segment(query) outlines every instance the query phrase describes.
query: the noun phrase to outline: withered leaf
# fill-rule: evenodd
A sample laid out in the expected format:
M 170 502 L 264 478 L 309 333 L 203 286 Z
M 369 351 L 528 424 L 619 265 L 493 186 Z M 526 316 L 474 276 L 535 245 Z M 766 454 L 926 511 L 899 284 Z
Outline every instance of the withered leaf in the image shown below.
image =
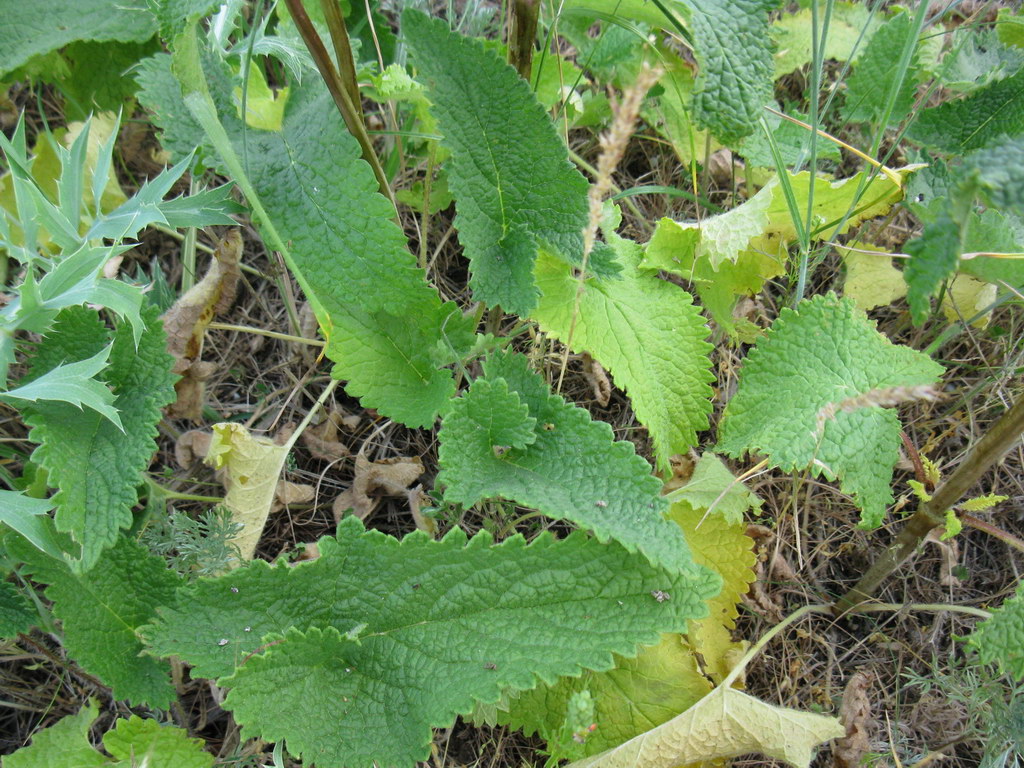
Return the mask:
M 352 486 L 337 497 L 333 506 L 335 518 L 339 521 L 346 510 L 351 509 L 358 518 L 364 519 L 373 512 L 379 500 L 370 496 L 371 492 L 380 491 L 389 496 L 405 497 L 409 486 L 423 473 L 424 468 L 420 457 L 396 457 L 374 462 L 369 461 L 363 454 L 356 456 L 354 480 Z

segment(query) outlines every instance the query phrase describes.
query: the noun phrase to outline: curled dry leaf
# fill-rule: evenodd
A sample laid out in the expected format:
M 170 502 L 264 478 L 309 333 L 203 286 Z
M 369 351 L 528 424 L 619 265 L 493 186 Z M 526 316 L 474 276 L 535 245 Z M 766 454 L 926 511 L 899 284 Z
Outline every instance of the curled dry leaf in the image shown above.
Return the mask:
M 846 729 L 834 718 L 770 705 L 730 687 L 718 687 L 680 715 L 612 749 L 571 764 L 568 768 L 666 768 L 758 752 L 800 768 L 807 768 L 816 746 L 827 740 L 843 737 Z
M 223 504 L 231 512 L 232 520 L 244 526 L 234 539 L 244 560 L 252 560 L 264 526 L 277 495 L 278 480 L 288 451 L 270 439 L 253 436 L 243 425 L 232 423 L 215 424 L 205 462 L 219 471 L 227 492 Z
M 337 497 L 333 506 L 335 518 L 339 521 L 346 510 L 352 509 L 354 514 L 361 519 L 365 519 L 377 507 L 378 499 L 368 496 L 372 491 L 382 491 L 386 496 L 407 497 L 407 489 L 423 472 L 424 468 L 420 457 L 396 457 L 374 462 L 369 461 L 363 454 L 356 456 L 354 478 L 352 486 Z
M 230 229 L 215 250 L 213 262 L 203 279 L 180 297 L 162 317 L 167 338 L 167 350 L 176 359 L 173 371 L 183 377 L 174 385 L 178 400 L 168 408 L 170 416 L 200 421 L 204 398 L 205 382 L 215 370 L 213 363 L 203 363 L 201 359 L 205 329 L 215 316 L 226 311 L 234 300 L 240 275 L 239 264 L 242 252 L 242 239 L 239 229 Z
M 838 768 L 856 768 L 870 749 L 869 733 L 874 723 L 871 717 L 871 707 L 868 695 L 868 690 L 875 677 L 870 671 L 860 669 L 851 676 L 845 688 L 840 711 L 840 718 L 845 728 L 845 735 L 836 741 L 833 751 L 834 765 Z
M 590 384 L 597 403 L 603 407 L 609 404 L 612 391 L 612 385 L 605 370 L 598 361 L 594 359 L 588 354 L 584 353 L 582 358 L 583 362 L 583 372 L 585 377 Z
M 175 443 L 174 451 L 176 463 L 183 469 L 188 469 L 198 460 L 205 458 L 208 452 L 212 435 L 208 432 L 203 430 L 189 430 L 181 435 Z
M 275 508 L 279 505 L 284 506 L 292 504 L 306 503 L 313 500 L 315 493 L 315 487 L 308 484 L 299 484 L 281 479 L 277 484 L 275 491 Z
M 306 429 L 301 436 L 301 440 L 314 458 L 326 461 L 335 461 L 350 455 L 350 450 L 346 445 L 338 440 L 338 428 L 345 423 L 345 419 L 349 419 L 353 417 L 346 417 L 340 411 L 332 410 L 321 424 Z

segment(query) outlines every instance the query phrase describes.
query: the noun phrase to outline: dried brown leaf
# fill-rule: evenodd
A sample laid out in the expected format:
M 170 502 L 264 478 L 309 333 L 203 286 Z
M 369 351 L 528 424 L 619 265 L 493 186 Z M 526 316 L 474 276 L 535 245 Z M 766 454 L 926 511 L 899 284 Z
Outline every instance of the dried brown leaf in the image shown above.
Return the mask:
M 308 484 L 300 484 L 280 479 L 275 490 L 275 505 L 286 505 L 302 503 L 312 501 L 315 495 L 315 487 Z
M 583 375 L 590 384 L 596 400 L 599 405 L 603 407 L 609 404 L 612 391 L 612 385 L 605 370 L 598 361 L 594 360 L 590 355 L 584 353 L 582 358 L 583 362 Z
M 388 496 L 403 497 L 407 496 L 407 489 L 423 472 L 424 468 L 420 457 L 396 457 L 372 462 L 361 454 L 356 457 L 354 478 L 352 486 L 337 497 L 333 507 L 336 520 L 340 520 L 346 510 L 352 509 L 354 514 L 361 519 L 365 519 L 377 506 L 379 499 L 368 495 L 377 490 Z
M 215 249 L 213 262 L 203 279 L 179 298 L 163 316 L 168 351 L 175 359 L 174 372 L 183 376 L 175 386 L 177 400 L 168 409 L 170 416 L 200 421 L 204 399 L 205 382 L 215 369 L 212 363 L 202 363 L 201 359 L 205 330 L 215 316 L 226 311 L 234 300 L 240 275 L 239 264 L 242 252 L 242 241 L 240 230 L 231 228 Z
M 338 428 L 346 417 L 339 411 L 333 409 L 322 423 L 314 427 L 307 428 L 302 434 L 301 439 L 314 458 L 326 461 L 335 461 L 350 455 L 350 450 L 346 445 L 338 440 Z
M 874 680 L 874 674 L 861 668 L 853 674 L 848 681 L 844 691 L 839 717 L 845 728 L 845 736 L 836 740 L 833 752 L 834 765 L 838 768 L 856 768 L 870 749 L 869 733 L 874 724 L 871 715 L 871 707 L 868 691 Z
M 201 430 L 191 430 L 184 433 L 176 440 L 174 450 L 176 463 L 183 469 L 188 469 L 198 460 L 205 458 L 207 454 L 212 436 L 209 432 Z

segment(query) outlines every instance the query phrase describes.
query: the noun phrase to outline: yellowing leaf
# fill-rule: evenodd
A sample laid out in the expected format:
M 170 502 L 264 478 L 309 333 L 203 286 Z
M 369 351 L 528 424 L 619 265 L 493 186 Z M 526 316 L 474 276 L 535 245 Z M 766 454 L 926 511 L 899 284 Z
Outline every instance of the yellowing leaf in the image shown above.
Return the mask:
M 942 311 L 951 324 L 960 320 L 969 320 L 979 313 L 984 312 L 970 324 L 982 330 L 990 323 L 992 309 L 982 312 L 991 307 L 996 299 L 997 288 L 995 284 L 984 282 L 962 274 L 957 276 L 948 286 L 942 300 Z
M 753 569 L 756 559 L 752 541 L 745 533 L 746 525 L 742 522 L 730 522 L 724 515 L 693 507 L 685 501 L 679 501 L 671 507 L 669 515 L 682 529 L 695 561 L 716 571 L 723 578 L 723 589 L 718 595 L 707 602 L 709 613 L 707 617 L 689 622 L 688 636 L 691 644 L 703 657 L 705 673 L 718 683 L 729 673 L 735 653 L 741 646 L 731 640 L 730 631 L 738 614 L 737 605 L 755 578 Z
M 846 275 L 843 287 L 843 295 L 852 299 L 859 308 L 866 311 L 876 307 L 889 305 L 906 294 L 906 284 L 900 271 L 893 266 L 891 253 L 880 248 L 858 241 L 850 241 L 848 247 L 837 247 L 846 267 Z
M 570 764 L 569 768 L 672 768 L 679 765 L 758 752 L 800 768 L 808 768 L 815 747 L 825 741 L 844 736 L 846 731 L 837 719 L 771 705 L 729 687 L 719 687 L 679 716 L 609 751 Z
M 245 123 L 252 128 L 270 131 L 280 131 L 283 123 L 284 110 L 288 97 L 288 88 L 284 87 L 276 92 L 269 87 L 262 72 L 258 66 L 251 66 L 249 70 L 247 92 L 245 96 Z M 242 118 L 242 106 L 243 88 L 235 87 L 233 93 L 239 118 Z
M 234 522 L 241 523 L 243 527 L 234 540 L 244 560 L 252 559 L 273 502 L 278 481 L 287 453 L 285 448 L 266 438 L 252 436 L 243 425 L 232 423 L 221 423 L 213 426 L 213 435 L 205 460 L 209 465 L 224 472 L 223 481 L 227 490 L 224 504 L 230 511 Z

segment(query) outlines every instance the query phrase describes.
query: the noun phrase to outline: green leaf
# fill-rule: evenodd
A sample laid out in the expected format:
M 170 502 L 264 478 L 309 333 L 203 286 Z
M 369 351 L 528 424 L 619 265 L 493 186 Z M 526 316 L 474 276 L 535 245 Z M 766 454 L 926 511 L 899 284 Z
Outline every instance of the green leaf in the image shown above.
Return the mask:
M 114 730 L 108 731 L 103 738 L 103 746 L 118 762 L 116 768 L 213 768 L 215 757 L 203 749 L 204 742 L 200 739 L 189 738 L 187 731 L 170 725 L 164 725 L 152 719 L 144 719 L 134 715 L 127 719 L 119 719 Z
M 912 55 L 905 74 L 894 64 L 900 60 L 909 37 L 916 33 L 914 20 L 908 12 L 904 11 L 885 21 L 871 39 L 846 82 L 847 87 L 843 117 L 847 121 L 877 123 L 883 118 L 890 92 L 896 85 L 896 79 L 903 75 L 891 113 L 888 117 L 888 126 L 895 126 L 902 122 L 909 113 L 913 105 L 917 85 L 922 76 L 917 50 Z
M 955 273 L 962 252 L 961 227 L 947 212 L 943 212 L 936 220 L 926 225 L 921 236 L 906 243 L 904 249 L 910 257 L 902 273 L 907 284 L 907 296 L 913 322 L 919 326 L 926 320 L 930 311 L 930 299 L 937 291 L 942 282 Z
M 336 362 L 334 377 L 347 380 L 348 392 L 388 417 L 414 427 L 430 425 L 455 391 L 451 373 L 444 369 L 472 347 L 474 336 L 470 321 L 464 321 L 453 304 L 442 304 L 408 251 L 390 205 L 379 192 L 373 172 L 361 158 L 359 145 L 338 120 L 322 80 L 310 78 L 292 88 L 280 133 L 250 129 L 243 136 L 239 121 L 222 107 L 230 102 L 230 84 L 222 69 L 204 60 L 204 70 L 193 34 L 191 59 L 188 46 L 178 45 L 185 90 L 197 111 L 193 114 L 175 102 L 162 70 L 155 70 L 161 83 L 155 94 L 161 104 L 170 106 L 163 119 L 185 113 L 195 127 L 184 129 L 185 142 L 194 137 L 199 117 L 216 138 L 217 152 L 255 208 L 264 238 L 284 255 L 316 313 L 327 340 L 327 355 Z M 165 137 L 178 128 L 165 122 Z
M 855 61 L 864 54 L 866 46 L 882 21 L 881 14 L 872 12 L 870 6 L 861 3 L 835 2 L 832 7 L 827 37 L 824 41 L 824 60 L 832 59 L 840 62 Z M 812 13 L 811 8 L 804 8 L 793 14 L 785 14 L 772 24 L 770 34 L 777 51 L 774 57 L 776 79 L 810 63 L 813 58 Z
M 93 570 L 85 575 L 76 574 L 64 563 L 43 555 L 22 541 L 9 541 L 12 554 L 26 562 L 26 569 L 35 581 L 47 584 L 46 597 L 54 602 L 54 614 L 62 621 L 66 651 L 85 670 L 112 688 L 115 699 L 166 709 L 176 694 L 170 680 L 168 663 L 139 655 L 144 649 L 135 631 L 154 618 L 157 606 L 172 605 L 180 579 L 164 562 L 130 539 L 120 538 L 115 546 L 103 553 Z
M 1000 40 L 1003 44 L 1019 48 L 1024 48 L 1024 17 L 1019 12 L 1015 13 L 1011 8 L 1000 8 L 997 13 L 996 29 Z
M 4 22 L 0 27 L 0 76 L 14 70 L 35 56 L 53 51 L 76 40 L 144 42 L 156 33 L 156 23 L 146 0 L 83 0 L 70 4 L 62 0 L 38 0 L 31 3 L 8 3 L 4 10 Z
M 842 257 L 846 272 L 843 284 L 843 296 L 854 300 L 859 309 L 866 311 L 879 306 L 886 306 L 906 295 L 906 285 L 902 272 L 894 267 L 892 252 L 853 239 L 848 242 L 846 247 L 836 247 Z
M 497 354 L 485 363 L 487 385 L 477 388 L 476 381 L 451 407 L 439 432 L 439 483 L 446 486 L 445 499 L 468 506 L 487 498 L 501 497 L 538 510 L 550 517 L 567 520 L 592 531 L 602 542 L 613 538 L 631 551 L 640 551 L 654 563 L 670 569 L 685 568 L 691 562 L 680 530 L 664 518 L 666 503 L 658 495 L 660 484 L 630 442 L 615 442 L 609 424 L 591 420 L 589 413 L 552 394 L 540 376 L 529 369 L 527 359 L 519 354 Z M 488 438 L 487 411 L 503 407 L 513 412 L 500 418 L 510 420 L 521 412 L 497 382 L 503 381 L 529 409 L 529 416 L 537 421 L 532 443 L 498 452 Z
M 127 719 L 118 719 L 115 728 L 104 735 L 103 744 L 114 760 L 107 758 L 91 746 L 88 733 L 99 712 L 95 701 L 90 701 L 76 715 L 65 717 L 54 725 L 36 734 L 32 744 L 3 759 L 4 768 L 112 768 L 213 768 L 214 756 L 202 750 L 203 741 L 188 738 L 187 732 L 177 727 L 162 725 L 155 720 L 141 718 L 134 715 Z
M 428 755 L 431 727 L 450 725 L 457 713 L 469 713 L 475 701 L 494 702 L 503 688 L 526 689 L 561 676 L 610 667 L 613 653 L 634 655 L 639 644 L 656 642 L 659 632 L 683 629 L 688 618 L 702 614 L 704 600 L 719 588 L 715 575 L 693 568 L 674 574 L 657 569 L 615 545 L 603 545 L 577 532 L 560 541 L 544 533 L 528 545 L 517 535 L 496 546 L 485 531 L 468 540 L 457 527 L 439 542 L 417 531 L 401 541 L 364 527 L 351 516 L 338 525 L 338 539 L 321 539 L 319 559 L 293 566 L 255 561 L 221 578 L 200 581 L 184 589 L 179 607 L 166 610 L 146 634 L 155 654 L 180 656 L 202 676 L 233 675 L 218 682 L 231 690 L 225 703 L 248 734 L 272 740 L 286 739 L 292 751 L 324 768 L 409 764 Z M 651 591 L 662 590 L 672 597 L 659 603 Z
M 979 623 L 968 638 L 968 644 L 975 649 L 983 663 L 996 663 L 1001 672 L 1009 674 L 1019 680 L 1024 678 L 1024 582 L 1018 586 L 1016 593 L 995 610 L 990 618 Z
M 63 558 L 62 549 L 55 535 L 51 518 L 45 514 L 55 506 L 51 499 L 37 499 L 12 491 L 0 491 L 0 522 L 8 526 L 41 551 L 59 560 Z
M 763 112 L 763 106 L 772 99 L 773 65 L 767 13 L 778 5 L 777 0 L 685 0 L 699 71 L 694 97 L 695 116 L 699 126 L 708 128 L 717 138 L 726 143 L 733 143 L 753 133 Z
M 89 740 L 89 729 L 100 713 L 97 704 L 92 699 L 77 714 L 65 717 L 53 725 L 36 733 L 30 744 L 3 758 L 3 768 L 52 768 L 57 765 L 66 768 L 100 768 L 109 764 L 105 757 L 91 746 Z
M 994 142 L 968 156 L 964 162 L 965 185 L 974 192 L 982 196 L 987 203 L 1004 211 L 1013 211 L 1019 214 L 1024 214 L 1024 136 L 1011 139 L 1005 138 Z
M 706 340 L 708 333 L 704 320 L 688 293 L 650 273 L 637 270 L 642 252 L 640 247 L 611 233 L 607 235 L 621 269 L 620 280 L 586 279 L 576 312 L 579 281 L 569 266 L 543 252 L 534 271 L 542 296 L 532 315 L 544 331 L 566 343 L 571 337 L 573 350 L 588 352 L 613 374 L 616 384 L 629 394 L 636 416 L 650 431 L 659 467 L 667 470 L 671 454 L 684 453 L 697 442 L 696 433 L 707 429 L 711 405 L 710 345 Z
M 1024 52 L 1001 42 L 998 29 L 963 26 L 956 30 L 954 48 L 945 58 L 939 71 L 939 80 L 944 87 L 957 92 L 970 92 L 1015 73 L 1024 65 Z
M 453 152 L 449 167 L 449 185 L 457 204 L 456 226 L 472 271 L 471 284 L 475 297 L 490 306 L 500 304 L 505 310 L 526 316 L 536 304 L 538 292 L 533 283 L 533 267 L 539 245 L 546 245 L 574 264 L 582 258 L 582 231 L 587 221 L 587 181 L 569 164 L 567 150 L 554 125 L 526 82 L 493 52 L 486 50 L 481 43 L 450 31 L 446 22 L 410 10 L 402 16 L 403 29 L 412 50 L 419 77 L 425 82 L 447 147 Z
M 720 428 L 718 450 L 736 458 L 748 452 L 767 455 L 771 465 L 793 473 L 809 468 L 814 475 L 840 479 L 842 491 L 853 495 L 862 512 L 861 526 L 870 529 L 880 525 L 887 505 L 892 502 L 891 476 L 898 454 L 900 423 L 893 410 L 867 406 L 850 412 L 841 412 L 819 424 L 823 408 L 878 390 L 935 383 L 943 368 L 915 350 L 891 344 L 850 300 L 841 300 L 831 294 L 803 301 L 796 310 L 784 309 L 768 334 L 748 356 L 740 374 L 739 389 L 726 408 Z
M 922 145 L 953 155 L 959 155 L 985 146 L 1000 136 L 1014 137 L 1024 132 L 1024 69 L 1012 76 L 989 85 L 962 99 L 950 101 L 921 111 L 907 133 L 909 139 Z
M 28 437 L 39 444 L 32 459 L 49 471 L 49 481 L 59 489 L 53 500 L 57 507 L 56 528 L 70 534 L 81 546 L 80 558 L 74 568 L 86 571 L 94 565 L 103 550 L 115 542 L 119 529 L 130 526 L 141 472 L 147 468 L 156 449 L 155 438 L 162 408 L 174 400 L 172 359 L 165 350 L 165 334 L 153 307 L 144 307 L 142 315 L 147 327 L 136 349 L 130 328 L 124 323 L 115 331 L 109 365 L 102 374 L 115 393 L 114 404 L 121 416 L 124 432 L 94 411 L 84 411 L 64 403 L 40 402 L 33 406 L 25 421 L 33 428 Z M 79 307 L 63 312 L 50 336 L 40 344 L 37 362 L 55 356 L 48 348 L 53 343 L 61 356 L 74 357 L 70 343 L 80 344 L 86 357 L 95 345 L 106 343 L 108 335 L 94 312 Z
M 27 596 L 12 583 L 8 581 L 0 580 L 0 639 L 12 638 L 23 632 L 28 632 L 38 621 L 39 617 L 35 608 Z
M 668 498 L 674 503 L 682 501 L 694 509 L 711 510 L 731 524 L 738 524 L 743 521 L 745 512 L 750 508 L 759 509 L 763 501 L 735 477 L 722 460 L 712 452 L 705 452 L 694 467 L 692 476 L 687 483 L 669 494 Z M 685 525 L 683 530 L 690 530 Z
M 29 383 L 1 393 L 0 400 L 12 399 L 32 402 L 43 401 L 68 403 L 81 409 L 84 405 L 106 418 L 123 432 L 123 427 L 117 411 L 112 405 L 115 399 L 113 393 L 103 384 L 93 377 L 106 368 L 111 349 L 108 345 L 92 357 L 76 362 L 59 364 Z

